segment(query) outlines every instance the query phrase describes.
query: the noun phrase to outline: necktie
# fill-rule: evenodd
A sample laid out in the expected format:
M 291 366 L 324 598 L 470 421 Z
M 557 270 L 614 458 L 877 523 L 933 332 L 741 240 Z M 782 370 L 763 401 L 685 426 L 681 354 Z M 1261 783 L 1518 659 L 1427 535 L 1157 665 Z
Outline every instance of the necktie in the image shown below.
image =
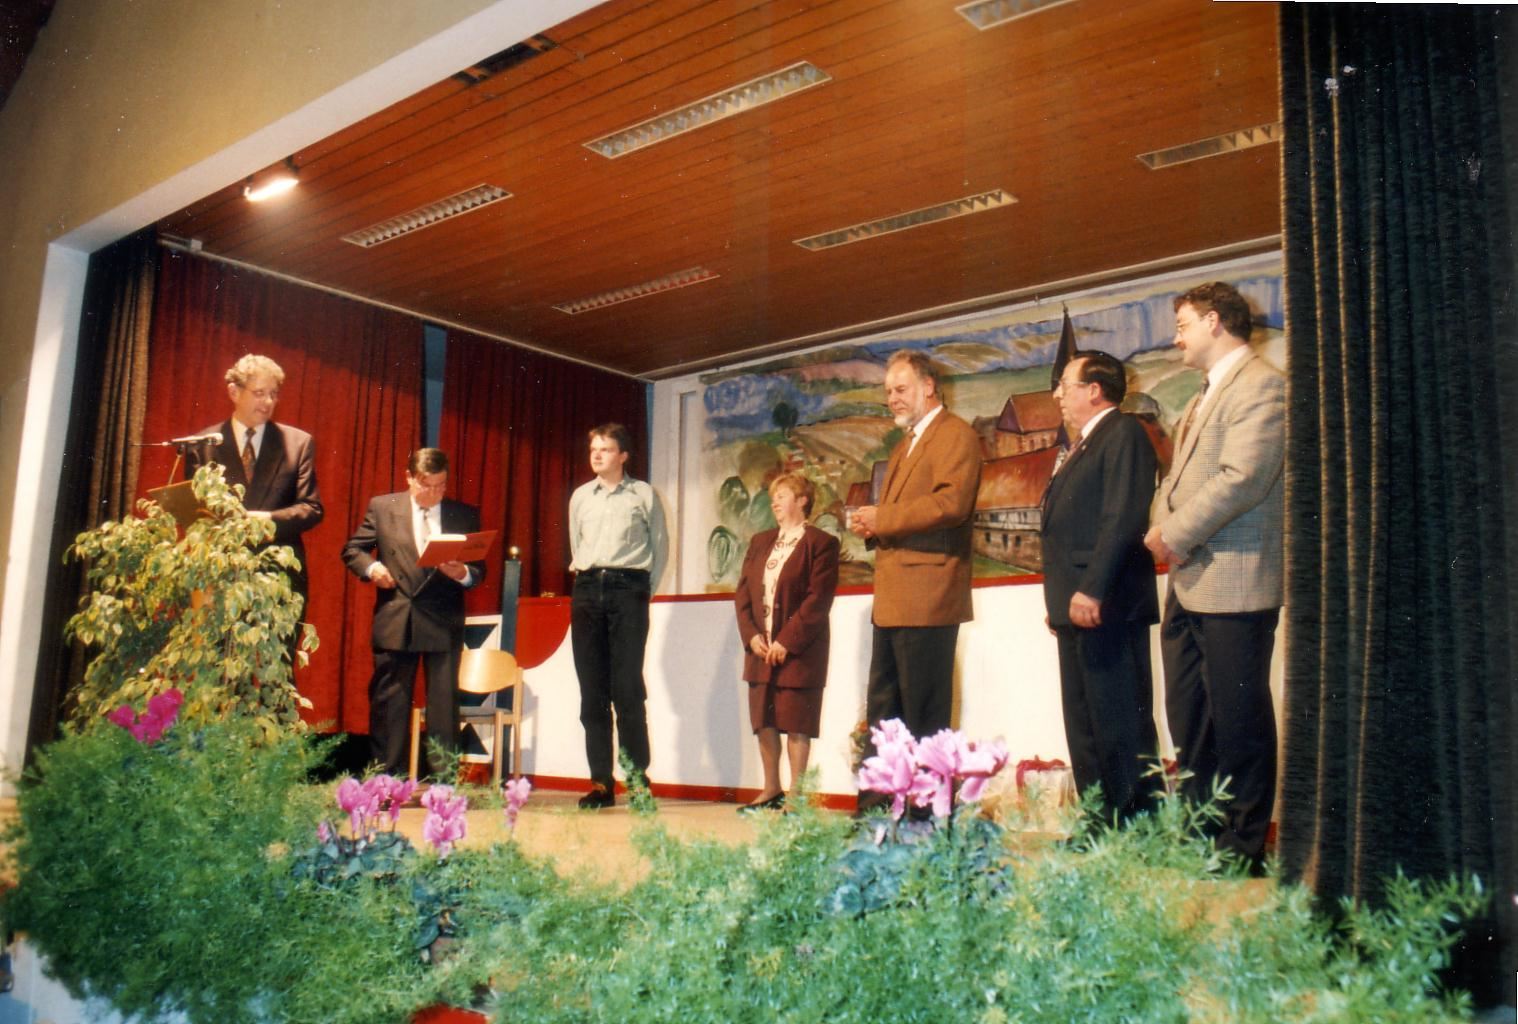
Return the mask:
M 1208 389 L 1209 379 L 1204 376 L 1199 394 L 1196 401 L 1192 404 L 1177 436 L 1175 449 L 1178 453 L 1183 446 L 1198 411 L 1205 398 Z
M 241 456 L 242 465 L 246 482 L 251 485 L 253 479 L 255 460 L 255 453 L 253 445 L 253 440 L 256 429 L 248 428 L 245 434 L 245 443 L 242 449 Z
M 423 507 L 420 511 L 421 517 L 419 534 L 420 542 L 419 550 L 425 547 L 430 536 L 430 532 L 429 509 Z
M 1058 454 L 1051 476 L 1060 472 L 1062 468 L 1070 463 L 1083 448 L 1083 438 L 1072 443 Z

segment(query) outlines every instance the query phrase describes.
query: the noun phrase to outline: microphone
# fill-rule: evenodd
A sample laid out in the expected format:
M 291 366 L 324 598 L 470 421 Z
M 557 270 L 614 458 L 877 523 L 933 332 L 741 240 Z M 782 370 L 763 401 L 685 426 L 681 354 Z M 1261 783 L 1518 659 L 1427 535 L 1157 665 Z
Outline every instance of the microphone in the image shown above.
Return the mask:
M 182 447 L 202 445 L 216 446 L 222 443 L 223 435 L 219 432 L 212 432 L 207 434 L 183 436 L 160 442 L 147 442 L 140 445 L 146 447 Z
M 173 445 L 197 445 L 201 444 L 218 445 L 223 442 L 223 435 L 219 432 L 212 432 L 201 435 L 192 435 L 172 439 L 166 444 Z

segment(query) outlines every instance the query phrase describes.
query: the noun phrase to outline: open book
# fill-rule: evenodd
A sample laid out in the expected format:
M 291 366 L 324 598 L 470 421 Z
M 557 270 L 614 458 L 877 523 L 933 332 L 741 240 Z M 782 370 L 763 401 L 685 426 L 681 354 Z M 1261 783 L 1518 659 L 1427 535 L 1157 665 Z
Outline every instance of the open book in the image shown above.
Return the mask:
M 493 545 L 497 531 L 489 530 L 468 534 L 435 534 L 429 537 L 421 552 L 417 563 L 420 568 L 432 568 L 451 561 L 470 562 L 484 559 Z

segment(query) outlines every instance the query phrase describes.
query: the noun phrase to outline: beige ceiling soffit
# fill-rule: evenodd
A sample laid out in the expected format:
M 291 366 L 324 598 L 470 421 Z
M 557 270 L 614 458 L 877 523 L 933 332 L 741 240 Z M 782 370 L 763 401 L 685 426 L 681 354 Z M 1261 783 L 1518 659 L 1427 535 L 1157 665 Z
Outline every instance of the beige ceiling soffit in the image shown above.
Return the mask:
M 647 297 L 715 279 L 721 275 L 702 267 L 693 267 L 646 282 L 601 293 L 581 299 L 555 304 L 552 308 L 570 315 L 576 315 L 619 303 Z
M 985 30 L 1003 25 L 1022 17 L 1069 3 L 1075 0 L 977 0 L 957 6 L 955 10 L 979 30 Z
M 818 251 L 966 215 L 985 212 L 1017 203 L 1016 197 L 999 188 L 939 204 L 795 240 L 795 244 L 811 251 Z
M 1277 122 L 1234 131 L 1173 147 L 1136 155 L 1138 159 L 1150 169 L 1155 170 L 1268 144 L 1281 142 L 1283 134 L 1282 124 Z
M 368 227 L 341 236 L 342 240 L 364 248 L 369 248 L 429 227 L 511 197 L 512 193 L 493 185 L 480 185 L 419 207 L 405 213 L 376 223 Z
M 615 159 L 635 151 L 686 133 L 695 129 L 762 106 L 832 80 L 830 75 L 807 61 L 800 61 L 785 68 L 750 80 L 602 137 L 584 143 L 584 147 L 608 159 Z

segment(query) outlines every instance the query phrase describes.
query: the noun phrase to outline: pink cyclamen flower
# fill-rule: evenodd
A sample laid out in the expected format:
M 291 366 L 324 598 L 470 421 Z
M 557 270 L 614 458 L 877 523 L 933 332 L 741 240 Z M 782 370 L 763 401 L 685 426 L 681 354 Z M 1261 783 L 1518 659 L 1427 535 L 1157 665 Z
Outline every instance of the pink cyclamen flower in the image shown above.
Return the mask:
M 139 716 L 128 706 L 124 705 L 107 715 L 108 720 L 129 731 L 141 743 L 148 745 L 158 742 L 176 719 L 184 698 L 180 690 L 172 688 L 150 698 L 144 713 Z
M 878 754 L 893 758 L 899 751 L 915 756 L 917 741 L 905 724 L 898 719 L 888 719 L 871 727 L 872 742 Z
M 331 826 L 326 820 L 322 820 L 317 827 L 317 834 L 319 842 L 323 844 L 329 843 L 334 839 L 335 835 Z
M 462 817 L 467 809 L 467 799 L 463 796 L 454 796 L 452 787 L 445 785 L 433 785 L 423 796 L 420 804 L 431 813 L 446 819 Z
M 878 753 L 864 762 L 857 776 L 858 787 L 892 795 L 892 816 L 899 820 L 907 804 L 930 809 L 936 817 L 946 817 L 952 813 L 956 795 L 967 803 L 978 800 L 983 794 L 987 781 L 1006 765 L 1009 755 L 1001 740 L 985 744 L 966 740 L 962 733 L 948 728 L 918 741 L 901 722 L 893 719 L 879 723 L 870 731 Z
M 917 773 L 914 759 L 904 748 L 887 746 L 884 752 L 865 760 L 858 773 L 857 782 L 859 788 L 892 796 L 892 817 L 899 820 L 905 810 L 906 800 L 913 788 Z
M 422 806 L 429 811 L 423 825 L 423 838 L 434 845 L 441 857 L 448 856 L 453 844 L 464 837 L 467 830 L 466 821 L 467 799 L 461 796 L 454 797 L 452 787 L 445 785 L 434 785 L 428 789 L 421 799 Z
M 950 729 L 943 729 L 934 735 L 919 742 L 916 749 L 916 757 L 919 767 L 946 779 L 952 779 L 958 772 L 961 764 L 964 741 L 959 733 Z
M 865 760 L 857 775 L 857 784 L 861 790 L 869 790 L 892 796 L 892 817 L 898 821 L 905 810 L 906 803 L 914 785 L 917 769 L 916 756 L 917 742 L 907 727 L 898 719 L 890 719 L 871 726 L 871 736 L 876 752 L 875 756 Z
M 174 722 L 184 701 L 184 694 L 175 687 L 153 696 L 148 702 L 146 714 L 163 723 L 165 729 Z
M 503 790 L 506 800 L 504 811 L 507 822 L 508 828 L 513 830 L 521 808 L 529 798 L 532 788 L 531 783 L 525 778 L 518 778 L 504 783 Z
M 366 827 L 372 831 L 376 825 L 381 814 L 393 808 L 395 813 L 391 820 L 398 816 L 398 808 L 393 800 L 397 785 L 397 780 L 387 774 L 379 774 L 366 779 L 362 785 L 362 791 L 365 804 Z
M 980 799 L 989 780 L 1001 771 L 1009 761 L 1009 753 L 1004 743 L 998 740 L 985 744 L 967 743 L 961 760 L 960 771 L 961 778 L 960 797 L 967 802 L 975 802 Z
M 450 853 L 454 843 L 464 838 L 466 834 L 466 820 L 463 814 L 449 819 L 437 814 L 429 814 L 423 825 L 423 838 L 435 847 L 440 857 L 446 858 Z
M 398 820 L 402 808 L 416 789 L 417 784 L 415 780 L 407 779 L 398 781 L 392 780 L 393 784 L 389 791 L 388 798 L 388 813 L 393 828 Z
M 420 799 L 421 806 L 430 812 L 440 814 L 448 814 L 447 809 L 453 797 L 453 790 L 451 786 L 444 784 L 437 784 L 429 787 Z
M 915 775 L 911 789 L 908 795 L 912 804 L 919 807 L 931 807 L 934 817 L 946 817 L 951 813 L 953 804 L 953 777 L 941 775 L 934 771 L 920 770 Z
M 368 790 L 355 778 L 350 776 L 343 779 L 337 786 L 335 795 L 339 808 L 350 815 L 350 831 L 353 838 L 358 839 L 367 833 L 368 818 L 371 814 L 370 801 L 373 795 L 372 789 Z

